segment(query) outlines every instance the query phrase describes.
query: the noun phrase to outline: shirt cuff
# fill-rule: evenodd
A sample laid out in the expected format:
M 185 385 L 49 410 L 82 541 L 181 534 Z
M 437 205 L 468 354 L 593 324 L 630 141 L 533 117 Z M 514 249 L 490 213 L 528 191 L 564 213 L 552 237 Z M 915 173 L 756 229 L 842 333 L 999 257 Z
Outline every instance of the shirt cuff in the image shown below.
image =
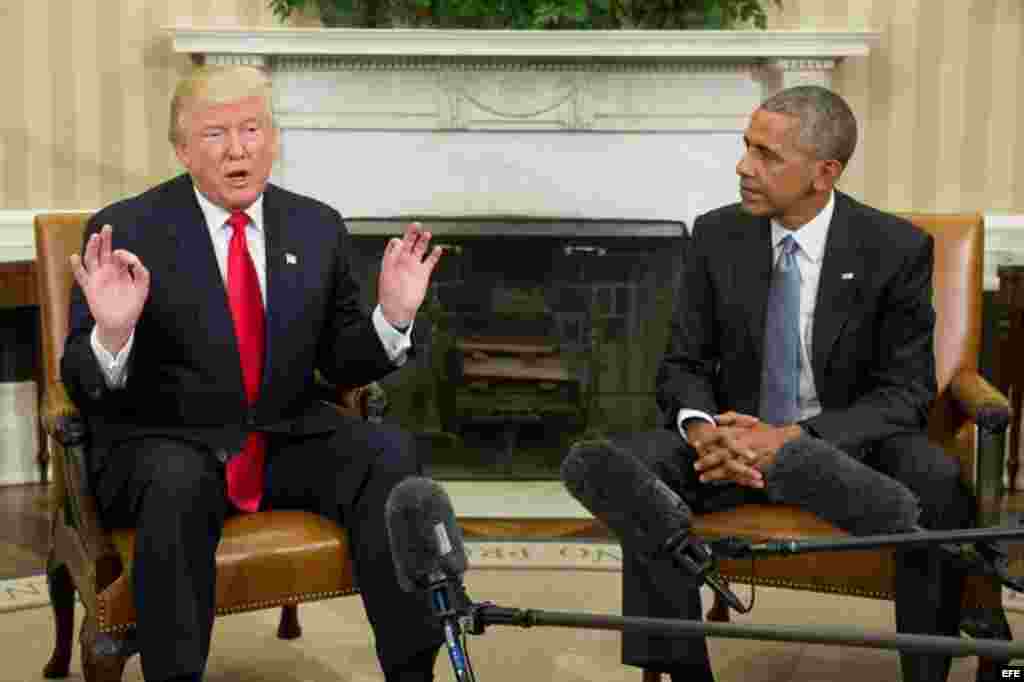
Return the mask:
M 410 322 L 409 326 L 404 331 L 400 331 L 390 324 L 384 316 L 380 305 L 378 304 L 373 311 L 372 318 L 373 325 L 390 360 L 397 366 L 402 366 L 407 358 L 408 351 L 411 347 L 411 334 L 414 322 Z
M 683 426 L 684 421 L 688 419 L 701 419 L 713 425 L 717 424 L 713 418 L 705 412 L 693 409 L 688 409 L 684 408 L 679 410 L 677 418 L 677 427 L 680 434 L 684 441 L 688 443 L 687 435 Z
M 90 336 L 90 344 L 104 377 L 107 388 L 112 389 L 118 389 L 123 388 L 127 380 L 126 362 L 133 345 L 134 335 L 134 329 L 124 346 L 115 356 L 105 349 L 99 341 L 97 328 L 94 326 Z

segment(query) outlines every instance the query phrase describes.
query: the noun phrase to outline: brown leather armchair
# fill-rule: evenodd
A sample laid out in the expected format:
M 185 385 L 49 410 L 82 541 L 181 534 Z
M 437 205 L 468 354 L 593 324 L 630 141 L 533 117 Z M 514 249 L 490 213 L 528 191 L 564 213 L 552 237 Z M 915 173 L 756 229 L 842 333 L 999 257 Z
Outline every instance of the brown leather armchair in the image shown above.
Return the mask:
M 911 214 L 903 216 L 935 237 L 934 301 L 937 317 L 935 347 L 939 393 L 929 419 L 929 436 L 960 460 L 963 479 L 978 491 L 977 470 L 989 477 L 1001 475 L 1002 447 L 991 447 L 999 462 L 995 467 L 977 462 L 976 440 L 1000 442 L 1009 420 L 1008 399 L 978 374 L 978 358 L 981 338 L 982 294 L 983 223 L 980 214 L 940 215 Z M 893 550 L 821 553 L 758 559 L 753 568 L 749 560 L 722 561 L 721 571 L 728 580 L 743 583 L 893 600 Z M 819 518 L 796 507 L 777 505 L 748 505 L 736 509 L 697 516 L 693 531 L 701 537 L 743 536 L 761 541 L 786 538 L 807 538 L 842 535 L 842 531 Z M 1005 631 L 984 633 L 989 636 L 1006 636 L 1009 627 L 1002 612 L 1001 588 L 994 579 L 971 577 L 965 599 L 965 607 L 979 614 L 982 609 L 996 609 L 996 621 Z M 729 619 L 728 608 L 717 597 L 707 617 L 714 622 Z M 661 675 L 647 670 L 643 674 L 644 682 L 655 682 Z M 992 665 L 981 661 L 979 669 Z
M 43 673 L 48 678 L 66 677 L 69 672 L 74 621 L 74 600 L 76 591 L 86 611 L 80 633 L 81 655 L 84 677 L 87 682 L 113 682 L 120 680 L 126 660 L 137 651 L 133 639 L 135 614 L 129 581 L 135 532 L 121 529 L 109 534 L 101 525 L 89 487 L 84 458 L 88 435 L 60 380 L 59 365 L 67 329 L 72 276 L 68 257 L 81 248 L 88 213 L 55 213 L 36 216 L 35 225 L 45 378 L 44 401 L 41 415 L 50 450 L 53 474 L 51 544 L 47 565 L 48 584 L 57 628 L 55 649 Z M 217 555 L 217 615 L 270 608 L 283 607 L 277 636 L 288 640 L 301 636 L 296 604 L 357 593 L 344 529 L 312 512 L 267 511 L 230 518 L 226 523 Z M 375 386 L 332 392 L 341 411 L 366 417 Z

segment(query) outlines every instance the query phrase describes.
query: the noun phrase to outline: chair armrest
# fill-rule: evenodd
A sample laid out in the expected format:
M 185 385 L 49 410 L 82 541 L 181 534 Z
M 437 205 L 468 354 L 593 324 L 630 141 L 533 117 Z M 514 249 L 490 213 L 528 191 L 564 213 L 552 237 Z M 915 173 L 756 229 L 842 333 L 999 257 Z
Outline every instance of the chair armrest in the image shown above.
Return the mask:
M 317 371 L 315 375 L 315 381 L 321 399 L 334 405 L 338 411 L 349 416 L 379 423 L 382 419 L 388 407 L 386 391 L 376 382 L 360 386 L 345 386 L 332 384 Z
M 108 534 L 101 524 L 89 480 L 86 453 L 88 446 L 87 426 L 76 406 L 72 403 L 62 384 L 51 384 L 47 388 L 41 419 L 47 434 L 56 440 L 57 447 L 52 448 L 54 514 L 62 514 L 65 525 L 78 536 L 87 561 L 94 562 L 116 553 Z
M 364 419 L 371 422 L 380 423 L 387 410 L 388 404 L 386 392 L 376 381 L 362 386 L 339 388 L 336 395 L 339 405 L 342 405 Z
M 47 384 L 44 393 L 44 400 L 40 417 L 43 429 L 51 437 L 56 438 L 59 426 L 63 419 L 70 417 L 77 417 L 79 412 L 68 395 L 63 383 Z
M 963 414 L 976 423 L 978 427 L 990 433 L 1001 432 L 1007 428 L 1010 418 L 1010 407 L 1008 399 L 997 389 L 973 369 L 962 369 L 953 378 L 950 386 L 951 394 L 957 406 Z

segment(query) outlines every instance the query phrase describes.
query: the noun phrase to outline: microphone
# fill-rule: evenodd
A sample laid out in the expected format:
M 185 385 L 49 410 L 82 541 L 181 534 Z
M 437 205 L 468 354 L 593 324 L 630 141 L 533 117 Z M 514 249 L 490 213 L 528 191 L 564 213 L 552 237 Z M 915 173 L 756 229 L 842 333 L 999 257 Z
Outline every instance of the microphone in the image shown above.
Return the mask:
M 643 558 L 668 558 L 678 568 L 706 583 L 735 610 L 741 613 L 749 611 L 718 574 L 714 559 L 707 545 L 690 534 L 692 513 L 686 503 L 670 488 L 639 461 L 607 440 L 580 441 L 573 445 L 561 466 L 561 479 L 571 495 L 616 533 L 620 540 L 630 545 Z
M 855 536 L 911 532 L 919 529 L 920 505 L 915 495 L 903 484 L 848 455 L 824 440 L 808 436 L 801 436 L 788 442 L 779 449 L 772 464 L 764 468 L 765 491 L 771 501 L 799 506 Z
M 468 567 L 461 530 L 457 524 L 450 499 L 442 487 L 432 480 L 421 477 L 411 477 L 403 480 L 390 491 L 385 505 L 386 525 L 398 583 L 402 590 L 408 592 L 427 591 L 435 615 L 440 618 L 444 630 L 447 650 L 457 680 L 475 681 L 472 667 L 462 645 L 458 610 L 466 600 L 460 579 Z
M 826 441 L 805 435 L 788 442 L 779 449 L 772 464 L 764 467 L 765 491 L 771 501 L 799 506 L 857 537 L 852 539 L 812 540 L 783 540 L 753 544 L 744 539 L 729 537 L 708 543 L 717 556 L 735 558 L 765 554 L 789 555 L 811 551 L 840 551 L 875 548 L 890 545 L 916 545 L 937 544 L 954 560 L 971 569 L 977 568 L 996 575 L 1007 587 L 1024 592 L 1024 582 L 1009 574 L 1008 559 L 999 547 L 983 541 L 992 532 L 976 533 L 926 531 L 918 523 L 921 511 L 918 499 L 905 485 L 848 455 Z M 961 542 L 977 541 L 973 549 L 955 544 L 962 537 Z M 1010 531 L 1009 537 L 1019 537 L 1019 531 Z
M 629 618 L 615 616 L 503 608 L 489 602 L 477 604 L 470 602 L 462 590 L 461 577 L 468 565 L 460 528 L 456 523 L 450 500 L 442 487 L 430 479 L 414 477 L 403 480 L 392 490 L 385 505 L 386 523 L 398 582 L 405 592 L 429 590 L 433 606 L 443 622 L 449 655 L 458 681 L 475 682 L 474 673 L 460 641 L 464 620 L 466 633 L 482 634 L 486 625 L 546 626 L 646 632 L 684 636 L 712 636 L 833 644 L 961 655 L 981 655 L 1005 660 L 1024 656 L 1024 645 L 997 640 L 906 634 L 874 634 L 845 628 L 736 625 L 675 619 Z M 579 477 L 595 464 L 597 470 L 606 469 L 598 460 L 610 461 L 614 472 L 646 487 L 659 501 L 652 505 L 627 496 L 647 525 L 635 537 L 644 545 L 652 541 L 657 546 L 667 527 L 670 535 L 688 531 L 689 512 L 681 501 L 674 512 L 669 503 L 675 494 L 642 465 L 606 442 L 574 445 L 569 466 L 563 468 L 563 476 L 580 490 L 584 487 L 619 523 L 629 519 L 608 505 L 612 503 Z M 599 484 L 613 483 L 608 473 L 597 474 Z

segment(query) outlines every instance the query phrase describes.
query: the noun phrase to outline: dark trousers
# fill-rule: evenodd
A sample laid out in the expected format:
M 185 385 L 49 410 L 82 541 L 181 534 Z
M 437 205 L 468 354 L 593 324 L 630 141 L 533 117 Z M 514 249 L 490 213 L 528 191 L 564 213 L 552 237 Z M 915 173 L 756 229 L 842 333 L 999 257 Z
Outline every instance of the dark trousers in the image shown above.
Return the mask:
M 922 510 L 920 522 L 925 528 L 940 530 L 968 527 L 973 520 L 974 500 L 960 479 L 958 462 L 928 441 L 924 434 L 910 434 L 891 437 L 870 447 L 864 462 L 903 483 L 918 496 Z M 957 636 L 965 577 L 933 548 L 897 551 L 895 572 L 896 588 L 896 625 L 899 632 Z M 618 441 L 682 496 L 696 514 L 717 511 L 748 503 L 768 503 L 763 491 L 731 485 L 706 485 L 699 482 L 692 466 L 696 454 L 676 433 L 665 429 L 630 436 Z M 627 546 L 624 550 L 623 614 L 629 616 L 700 620 L 703 614 L 697 584 L 666 561 L 642 562 Z M 704 638 L 664 637 L 637 633 L 623 633 L 623 663 L 664 672 L 672 672 L 691 682 L 710 682 L 714 681 Z M 903 682 L 941 682 L 947 679 L 950 657 L 914 654 L 900 654 Z
M 107 452 L 97 464 L 94 483 L 102 518 L 106 526 L 136 528 L 132 581 L 137 617 L 137 637 L 144 676 L 148 681 L 203 673 L 208 655 L 215 610 L 215 553 L 226 517 L 235 512 L 226 496 L 224 466 L 206 448 L 178 440 L 151 438 L 124 443 Z M 269 435 L 266 484 L 262 507 L 313 511 L 341 524 L 348 529 L 356 579 L 374 635 L 378 660 L 385 671 L 406 662 L 414 654 L 440 645 L 444 637 L 424 595 L 403 592 L 398 586 L 386 528 L 385 503 L 390 490 L 402 479 L 422 473 L 411 437 L 399 429 L 342 418 L 336 432 L 298 438 Z

